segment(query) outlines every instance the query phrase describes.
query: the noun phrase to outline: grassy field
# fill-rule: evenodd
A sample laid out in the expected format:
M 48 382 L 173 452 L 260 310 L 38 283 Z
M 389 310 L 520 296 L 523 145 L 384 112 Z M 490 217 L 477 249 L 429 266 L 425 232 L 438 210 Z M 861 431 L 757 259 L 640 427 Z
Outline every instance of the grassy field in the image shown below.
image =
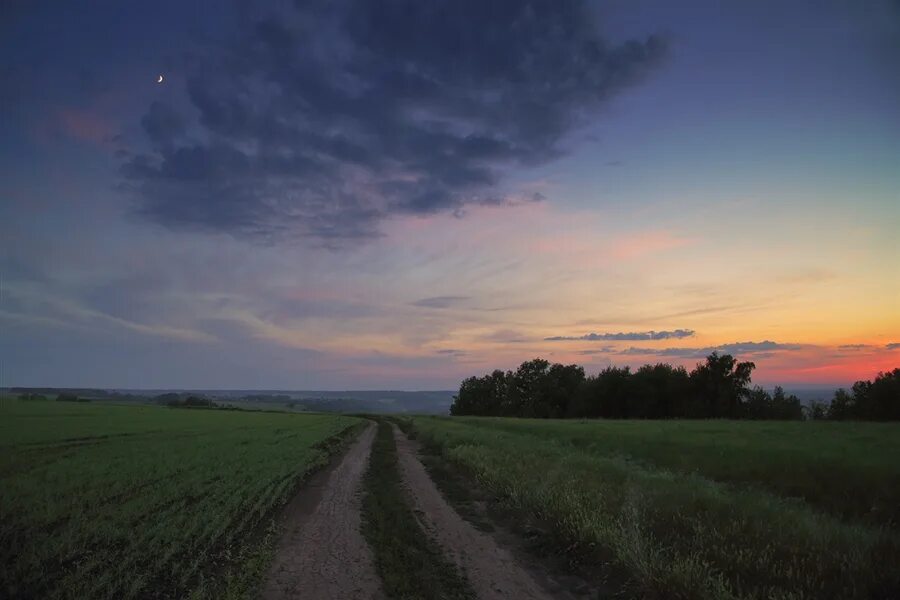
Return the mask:
M 25 401 L 0 400 L 0 565 L 3 597 L 80 598 L 177 597 L 225 597 L 248 585 L 256 569 L 264 566 L 265 535 L 273 510 L 288 498 L 304 474 L 325 462 L 343 435 L 361 421 L 346 416 L 260 413 Z
M 880 424 L 816 423 L 549 421 L 507 419 L 415 417 L 412 427 L 423 440 L 493 493 L 500 503 L 550 523 L 559 538 L 608 571 L 627 574 L 626 594 L 638 596 L 700 598 L 900 598 L 900 534 L 896 525 L 900 491 L 900 426 Z

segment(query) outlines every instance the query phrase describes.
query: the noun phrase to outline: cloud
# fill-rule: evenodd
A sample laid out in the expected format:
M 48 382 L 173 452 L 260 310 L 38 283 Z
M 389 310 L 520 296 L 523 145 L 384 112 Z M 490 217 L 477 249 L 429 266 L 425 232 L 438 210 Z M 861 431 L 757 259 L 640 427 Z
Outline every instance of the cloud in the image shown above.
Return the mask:
M 738 342 L 700 348 L 690 347 L 664 348 L 665 349 L 630 347 L 617 353 L 624 355 L 646 355 L 683 358 L 703 358 L 714 352 L 730 354 L 735 356 L 752 355 L 759 357 L 770 356 L 772 352 L 785 351 L 795 351 L 803 348 L 801 344 L 781 343 L 766 340 L 761 342 Z
M 891 350 L 896 349 L 900 349 L 900 343 L 889 343 L 885 345 L 885 348 Z
M 579 355 L 593 355 L 616 354 L 620 352 L 614 347 L 607 346 L 602 348 L 596 349 L 583 350 L 578 352 Z
M 241 30 L 221 44 L 197 53 L 186 70 L 189 112 L 155 101 L 142 121 L 148 144 L 121 163 L 126 186 L 138 197 L 141 214 L 168 227 L 230 233 L 264 240 L 300 235 L 330 246 L 378 235 L 380 222 L 392 216 L 459 212 L 467 205 L 491 205 L 540 200 L 540 196 L 519 193 L 504 186 L 511 169 L 543 164 L 564 154 L 568 136 L 621 90 L 640 80 L 665 54 L 666 42 L 658 36 L 612 44 L 598 34 L 587 2 L 449 0 L 429 2 L 395 1 L 375 4 L 361 0 L 311 0 L 289 10 L 241 19 Z
M 758 352 L 780 350 L 798 350 L 802 348 L 801 344 L 779 343 L 767 340 L 760 342 L 739 342 L 728 344 L 724 344 L 716 347 L 721 351 L 733 354 Z
M 872 345 L 868 344 L 844 344 L 836 347 L 842 350 L 860 350 L 865 349 L 872 348 Z
M 694 347 L 657 349 L 649 348 L 629 347 L 616 353 L 623 355 L 646 355 L 666 357 L 687 358 L 701 358 L 706 356 L 715 350 L 712 348 L 698 348 Z
M 214 342 L 216 338 L 204 332 L 187 327 L 169 325 L 162 323 L 145 323 L 107 313 L 65 298 L 53 296 L 25 286 L 8 285 L 5 291 L 13 300 L 9 305 L 12 311 L 3 310 L 0 316 L 12 322 L 19 321 L 64 328 L 94 329 L 108 331 L 125 331 L 150 336 L 193 342 Z
M 466 296 L 439 296 L 435 297 L 423 298 L 412 303 L 412 305 L 420 307 L 444 309 L 452 307 L 468 300 L 470 298 Z
M 435 354 L 456 358 L 461 357 L 468 355 L 468 352 L 458 349 L 440 349 L 436 350 Z
M 694 330 L 684 329 L 677 329 L 669 331 L 658 331 L 614 333 L 591 333 L 580 336 L 560 336 L 546 337 L 544 341 L 639 341 L 648 340 L 679 339 L 691 337 L 695 334 Z
M 155 144 L 165 146 L 182 135 L 186 129 L 186 124 L 183 118 L 174 110 L 166 104 L 154 101 L 150 106 L 149 110 L 141 120 L 141 124 L 148 138 Z
M 511 329 L 501 329 L 490 333 L 479 336 L 478 340 L 487 342 L 507 344 L 512 343 L 523 343 L 529 341 L 529 336 L 517 330 Z

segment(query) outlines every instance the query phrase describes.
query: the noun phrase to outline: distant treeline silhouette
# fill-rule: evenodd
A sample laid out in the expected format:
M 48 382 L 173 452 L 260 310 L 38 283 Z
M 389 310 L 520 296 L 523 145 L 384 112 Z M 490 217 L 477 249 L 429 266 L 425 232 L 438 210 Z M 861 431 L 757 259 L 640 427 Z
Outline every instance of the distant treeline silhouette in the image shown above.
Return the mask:
M 167 406 L 171 408 L 219 408 L 219 405 L 208 398 L 192 395 L 185 396 L 178 393 L 167 393 L 154 397 L 155 403 Z
M 874 381 L 858 381 L 850 391 L 838 390 L 830 403 L 813 403 L 806 408 L 794 394 L 787 395 L 780 386 L 771 393 L 758 386 L 751 387 L 751 374 L 755 367 L 754 362 L 738 362 L 733 356 L 714 352 L 689 372 L 684 368 L 662 363 L 645 365 L 632 372 L 629 367 L 608 367 L 595 376 L 586 376 L 582 366 L 554 364 L 539 358 L 522 363 L 516 371 L 496 371 L 482 377 L 471 377 L 463 381 L 451 407 L 451 415 L 509 416 L 533 418 L 605 418 L 628 419 L 709 418 L 797 420 L 806 418 L 821 419 L 900 420 L 900 368 L 878 375 Z
M 74 394 L 62 393 L 57 396 L 56 401 L 65 402 L 77 402 L 86 403 L 92 401 L 88 398 L 80 397 Z

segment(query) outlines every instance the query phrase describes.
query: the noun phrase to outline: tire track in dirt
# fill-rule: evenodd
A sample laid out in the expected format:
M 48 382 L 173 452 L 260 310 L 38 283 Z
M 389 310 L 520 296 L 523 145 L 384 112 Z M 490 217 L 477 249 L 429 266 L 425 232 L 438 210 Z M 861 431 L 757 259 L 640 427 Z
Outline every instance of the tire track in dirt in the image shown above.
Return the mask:
M 366 471 L 376 426 L 370 423 L 334 468 L 313 477 L 294 498 L 286 509 L 285 531 L 276 549 L 276 554 L 262 589 L 261 597 L 265 600 L 282 600 L 300 598 L 305 600 L 334 599 L 369 599 L 382 597 L 380 580 L 375 572 L 371 550 L 360 532 L 361 485 L 363 476 Z
M 413 506 L 424 528 L 440 545 L 448 558 L 462 570 L 478 597 L 483 600 L 494 599 L 511 599 L 542 600 L 552 598 L 516 560 L 509 551 L 498 546 L 492 537 L 477 530 L 460 516 L 445 500 L 417 456 L 417 444 L 406 437 L 396 425 L 392 425 L 397 448 L 400 469 Z

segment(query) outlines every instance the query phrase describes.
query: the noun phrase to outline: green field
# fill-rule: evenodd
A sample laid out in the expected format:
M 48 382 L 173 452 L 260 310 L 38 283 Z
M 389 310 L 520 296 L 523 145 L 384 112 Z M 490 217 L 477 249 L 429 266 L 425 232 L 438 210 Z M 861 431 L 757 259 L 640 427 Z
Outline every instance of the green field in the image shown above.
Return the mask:
M 549 522 L 557 535 L 611 573 L 625 573 L 628 595 L 697 598 L 900 598 L 900 533 L 897 520 L 900 495 L 900 425 L 890 424 L 834 423 L 763 423 L 712 421 L 550 421 L 513 419 L 420 417 L 413 420 L 413 428 L 422 439 L 492 492 L 500 504 Z
M 417 417 L 400 420 L 413 429 L 450 478 L 461 476 L 489 496 L 491 506 L 531 518 L 549 531 L 555 551 L 579 561 L 622 597 L 707 598 L 900 598 L 900 424 L 864 423 L 692 421 L 561 421 L 463 417 Z M 168 408 L 4 399 L 0 409 L 0 598 L 246 597 L 268 562 L 275 514 L 310 470 L 320 465 L 363 420 L 348 416 Z M 413 514 L 403 501 L 392 436 L 383 422 L 365 483 L 364 522 L 386 590 L 419 597 L 415 586 L 440 589 L 446 598 L 454 588 L 437 551 L 415 526 Z M 423 561 L 407 571 L 403 565 Z
M 336 446 L 340 435 L 361 422 L 354 417 L 184 409 L 27 401 L 0 399 L 0 563 L 3 597 L 70 598 L 181 597 L 224 597 L 240 589 L 265 560 L 259 555 L 273 511 L 289 497 L 306 472 L 323 464 Z

